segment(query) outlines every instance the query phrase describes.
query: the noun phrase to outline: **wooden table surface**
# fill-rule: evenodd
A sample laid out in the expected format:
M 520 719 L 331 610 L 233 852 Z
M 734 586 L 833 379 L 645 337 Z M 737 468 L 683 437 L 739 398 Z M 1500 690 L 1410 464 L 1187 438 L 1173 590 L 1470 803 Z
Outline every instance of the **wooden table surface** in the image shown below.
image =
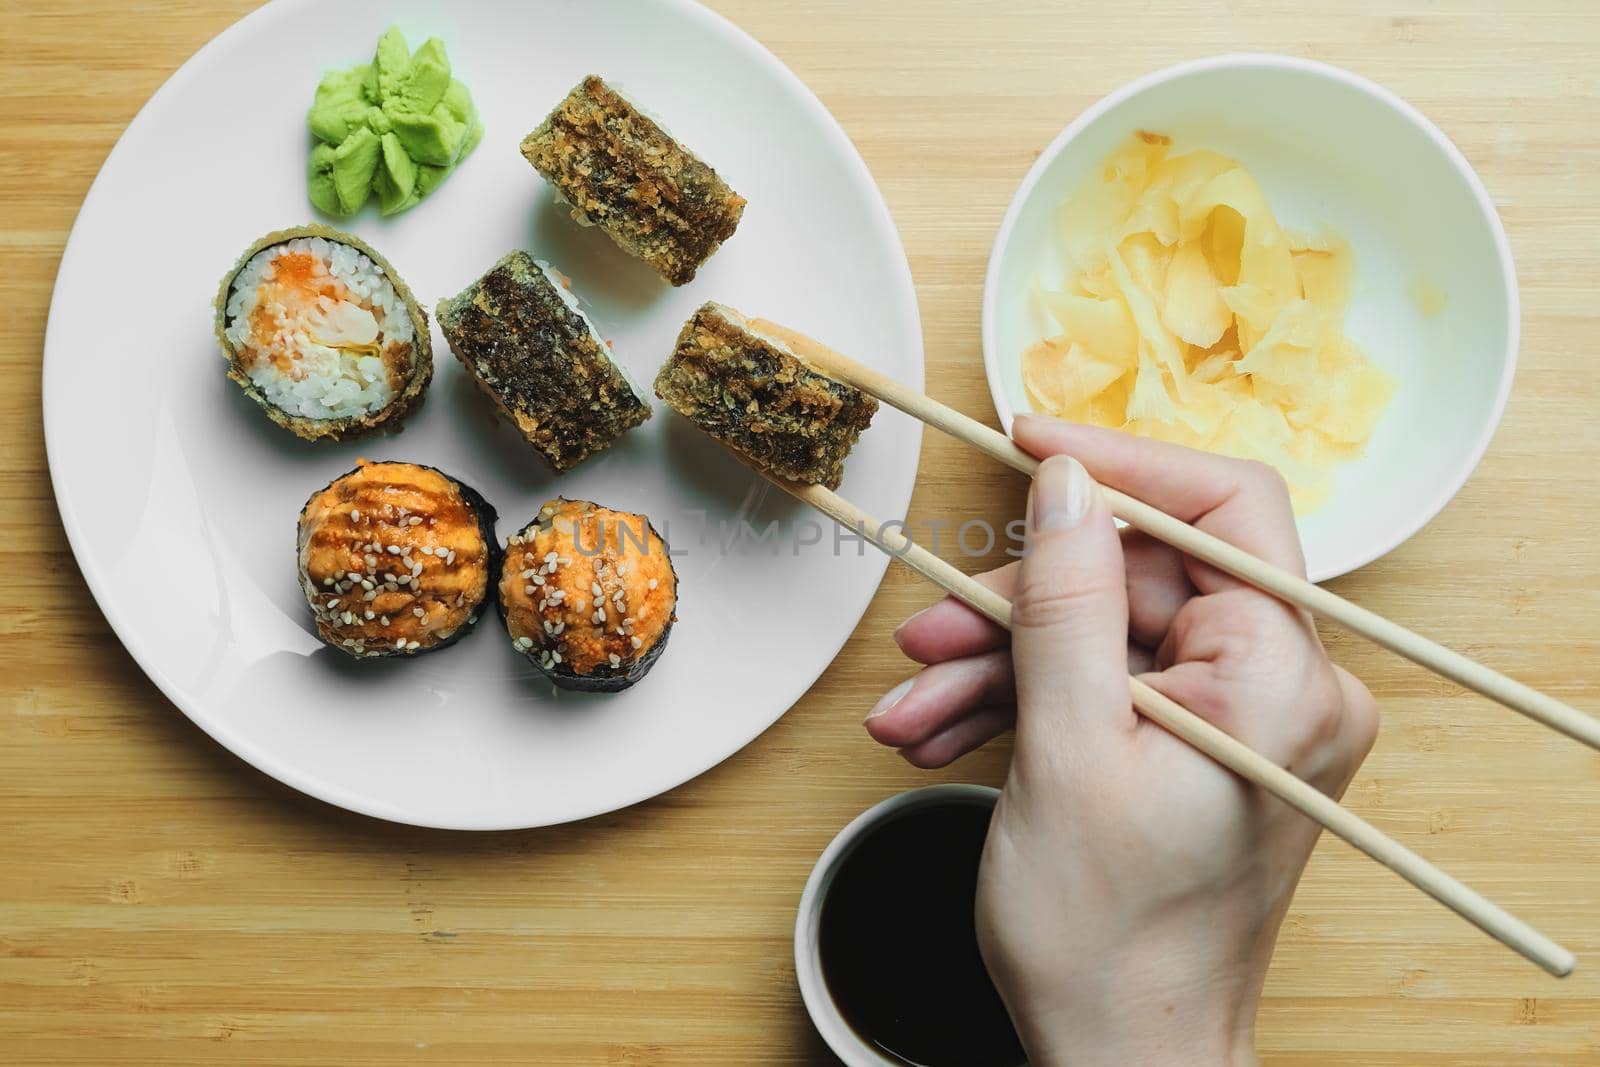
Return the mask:
M 40 429 L 40 356 L 53 275 L 79 203 L 112 143 L 144 100 L 197 48 L 253 5 L 246 1 L 6 0 L 0 33 L 0 294 L 11 326 L 0 337 L 0 466 L 6 611 L 0 619 L 0 1061 L 11 1064 L 830 1064 L 799 1003 L 789 951 L 794 906 L 811 863 L 836 828 L 893 791 L 941 779 L 999 782 L 1009 749 L 999 741 L 940 775 L 917 772 L 868 742 L 857 723 L 876 697 L 909 672 L 888 634 L 931 594 L 896 569 L 832 670 L 777 726 L 708 775 L 635 809 L 554 830 L 474 836 L 407 829 L 349 814 L 299 796 L 221 750 L 164 700 L 125 654 L 86 592 L 56 518 Z M 1524 303 L 1521 365 L 1504 423 L 1479 471 L 1449 508 L 1408 544 L 1334 588 L 1588 709 L 1600 710 L 1600 429 L 1600 73 L 1600 14 L 1584 3 L 1267 5 L 1241 0 L 1103 4 L 716 0 L 716 5 L 790 64 L 841 120 L 882 186 L 908 249 L 922 307 L 931 393 L 963 410 L 992 418 L 978 353 L 978 311 L 986 250 L 1013 189 L 1040 146 L 1096 97 L 1139 74 L 1185 58 L 1233 50 L 1273 50 L 1335 62 L 1382 82 L 1426 111 L 1467 153 L 1498 204 L 1516 254 Z M 1328 633 L 1333 654 L 1375 688 L 1387 716 L 1381 741 L 1347 798 L 1362 815 L 1574 948 L 1584 963 L 1563 983 L 1546 977 L 1336 841 L 1323 841 L 1295 901 L 1266 990 L 1258 1041 L 1269 1065 L 1600 1064 L 1600 757 L 1369 647 Z M 1017 512 L 1024 484 L 930 432 L 911 519 Z

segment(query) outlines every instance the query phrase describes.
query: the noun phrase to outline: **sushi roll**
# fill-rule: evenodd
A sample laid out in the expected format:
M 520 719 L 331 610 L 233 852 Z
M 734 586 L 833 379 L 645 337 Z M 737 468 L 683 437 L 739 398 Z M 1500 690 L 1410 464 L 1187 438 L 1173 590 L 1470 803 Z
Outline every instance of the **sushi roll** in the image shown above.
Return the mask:
M 297 544 L 299 580 L 323 642 L 357 659 L 420 655 L 453 644 L 477 622 L 497 571 L 499 548 L 494 531 L 495 511 L 476 491 L 433 468 L 410 463 L 358 461 L 358 467 L 310 496 L 299 518 Z
M 660 658 L 676 616 L 677 581 L 666 544 L 643 515 L 613 510 L 588 501 L 558 498 L 545 503 L 534 520 L 507 541 L 499 578 L 499 603 L 513 648 L 528 658 L 558 687 L 587 692 L 616 692 L 637 683 Z
M 596 75 L 586 77 L 521 144 L 521 152 L 571 208 L 573 216 L 582 224 L 599 226 L 623 251 L 642 260 L 672 285 L 681 286 L 692 280 L 700 266 L 734 233 L 746 203 L 717 173 L 664 131 L 659 124 Z
M 228 363 L 228 375 L 275 423 L 308 440 L 348 438 L 399 423 L 420 401 L 432 374 L 431 338 L 425 313 L 388 262 L 359 239 L 322 225 L 312 224 L 266 235 L 251 246 L 222 281 L 215 303 L 215 329 Z
M 439 302 L 438 319 L 453 352 L 478 386 L 556 473 L 564 472 L 613 443 L 624 432 L 650 418 L 651 407 L 643 392 L 611 357 L 610 348 L 581 309 L 567 278 L 548 264 L 519 251 L 507 255 L 459 295 Z
M 677 412 L 763 470 L 789 481 L 838 487 L 844 460 L 878 409 L 877 400 L 855 388 L 821 373 L 805 361 L 802 352 L 812 340 L 775 326 L 765 328 L 731 308 L 706 302 L 682 329 L 675 350 L 655 379 L 655 393 Z

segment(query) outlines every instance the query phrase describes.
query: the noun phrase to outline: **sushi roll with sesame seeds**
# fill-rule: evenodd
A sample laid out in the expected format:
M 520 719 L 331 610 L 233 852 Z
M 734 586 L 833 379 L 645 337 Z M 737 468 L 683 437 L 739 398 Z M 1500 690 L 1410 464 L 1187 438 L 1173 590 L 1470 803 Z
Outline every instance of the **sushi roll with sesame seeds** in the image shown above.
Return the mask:
M 314 224 L 268 234 L 249 247 L 222 281 L 215 303 L 215 329 L 228 365 L 228 374 L 273 422 L 308 440 L 349 438 L 398 423 L 419 404 L 432 375 L 431 336 L 425 312 L 386 260 L 357 238 L 325 226 Z
M 300 514 L 297 542 L 299 580 L 323 642 L 357 659 L 417 655 L 445 647 L 463 636 L 476 622 L 492 592 L 500 551 L 494 531 L 495 511 L 476 491 L 433 468 L 410 463 L 358 461 L 358 467 L 312 495 Z
M 648 672 L 662 654 L 676 616 L 677 581 L 666 544 L 644 515 L 613 510 L 588 501 L 558 498 L 545 503 L 533 521 L 508 540 L 500 570 L 499 603 L 513 649 L 527 657 L 558 687 L 587 692 L 616 692 L 634 685 Z

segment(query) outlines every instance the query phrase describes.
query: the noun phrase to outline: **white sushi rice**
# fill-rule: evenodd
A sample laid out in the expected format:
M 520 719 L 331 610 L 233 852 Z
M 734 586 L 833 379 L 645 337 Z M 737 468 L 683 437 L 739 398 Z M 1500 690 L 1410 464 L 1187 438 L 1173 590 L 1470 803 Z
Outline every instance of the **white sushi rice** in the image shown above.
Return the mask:
M 233 279 L 225 310 L 226 334 L 250 380 L 270 404 L 292 415 L 321 420 L 341 419 L 380 411 L 395 398 L 384 360 L 374 353 L 413 343 L 416 331 L 408 310 L 385 272 L 358 248 L 319 237 L 301 237 L 267 248 L 253 256 Z M 316 280 L 329 279 L 342 296 L 311 295 L 282 283 L 274 264 L 285 253 L 310 253 Z
M 613 356 L 611 347 L 601 335 L 581 305 L 580 299 L 570 287 L 570 279 L 547 261 L 535 259 L 535 263 L 566 306 L 584 322 L 600 351 L 610 359 L 637 398 L 648 406 L 649 402 L 648 395 L 625 366 Z

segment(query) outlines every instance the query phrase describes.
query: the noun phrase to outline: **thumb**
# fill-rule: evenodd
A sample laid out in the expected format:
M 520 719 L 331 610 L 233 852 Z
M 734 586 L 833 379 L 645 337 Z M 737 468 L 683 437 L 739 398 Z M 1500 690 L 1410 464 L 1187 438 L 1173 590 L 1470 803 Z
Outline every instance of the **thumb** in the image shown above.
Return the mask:
M 1132 713 L 1126 677 L 1128 604 L 1121 546 L 1106 501 L 1088 473 L 1074 458 L 1057 455 L 1044 460 L 1037 473 L 1030 500 L 1028 527 L 1013 610 L 1013 656 L 1017 687 L 1019 747 L 1054 744 L 1062 736 L 1129 719 Z

